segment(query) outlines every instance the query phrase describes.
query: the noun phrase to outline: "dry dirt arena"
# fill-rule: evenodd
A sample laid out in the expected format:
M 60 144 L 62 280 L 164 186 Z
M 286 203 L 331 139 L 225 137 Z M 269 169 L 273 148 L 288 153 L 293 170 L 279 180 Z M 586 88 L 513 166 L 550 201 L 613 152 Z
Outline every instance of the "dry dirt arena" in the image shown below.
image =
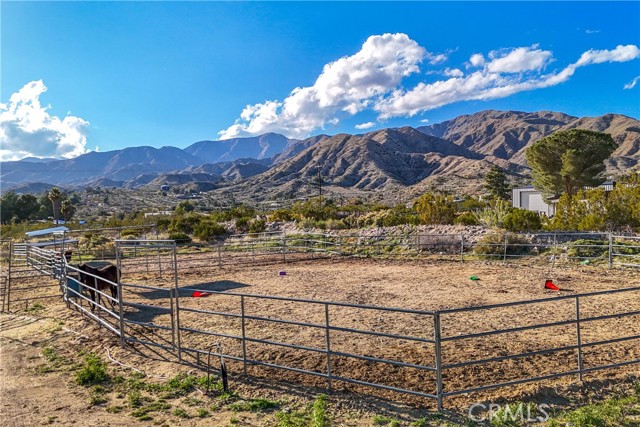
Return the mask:
M 640 276 L 637 271 L 610 270 L 591 266 L 557 269 L 550 273 L 548 268 L 495 262 L 414 261 L 334 258 L 292 263 L 218 269 L 188 268 L 179 274 L 180 300 L 180 326 L 185 329 L 180 336 L 183 347 L 206 352 L 217 343 L 221 344 L 225 353 L 242 358 L 241 340 L 206 335 L 210 332 L 241 336 L 242 330 L 241 318 L 187 311 L 192 309 L 241 315 L 240 297 L 216 294 L 203 298 L 191 298 L 193 290 L 262 295 L 419 310 L 439 310 L 563 296 L 579 293 L 640 286 Z M 248 341 L 245 350 L 248 359 L 322 373 L 327 373 L 325 329 L 250 319 L 256 317 L 325 325 L 325 305 L 245 297 L 245 333 L 248 338 L 305 346 L 309 351 Z M 443 342 L 442 357 L 444 365 L 576 345 L 576 325 L 570 324 L 546 328 Z M 575 319 L 575 298 L 556 301 L 442 315 L 442 336 L 446 338 L 494 330 L 570 320 Z M 577 349 L 464 367 L 452 367 L 444 371 L 443 380 L 445 392 L 531 377 L 577 370 Z M 332 329 L 330 333 L 331 351 L 392 360 L 417 365 L 434 366 L 434 347 L 432 343 L 377 336 Z M 370 331 L 428 339 L 434 336 L 433 316 L 329 305 L 328 316 L 332 327 Z M 435 393 L 435 375 L 431 372 L 411 367 L 402 367 L 333 354 L 331 358 L 331 374 L 353 379 L 428 393 Z M 581 323 L 581 339 L 584 344 L 605 340 L 640 335 L 640 315 Z M 640 292 L 626 292 L 580 299 L 580 317 L 585 318 L 640 310 Z M 640 342 L 637 338 L 606 345 L 582 348 L 583 368 L 640 359 Z M 319 387 L 326 385 L 326 379 L 258 366 L 249 367 L 248 373 Z M 167 293 L 132 289 L 125 292 L 124 300 L 168 307 Z M 128 308 L 128 319 L 170 326 L 170 316 L 149 309 Z M 526 384 L 464 397 L 456 400 L 503 397 L 537 389 L 540 384 Z M 424 404 L 424 400 L 334 381 L 334 389 L 376 394 Z M 125 271 L 124 281 L 170 286 L 152 275 L 132 275 L 128 278 Z M 585 379 L 640 372 L 637 365 L 628 365 L 615 372 L 585 374 Z M 563 290 L 559 292 L 544 290 L 544 281 L 550 278 Z M 157 334 L 155 339 L 170 341 L 168 334 L 144 328 L 140 333 Z M 242 373 L 240 363 L 230 363 L 231 372 Z M 575 381 L 576 375 L 554 381 L 564 383 Z M 181 267 L 189 261 L 179 260 Z M 447 399 L 455 405 L 456 398 Z M 471 281 L 471 275 L 481 280 Z
M 223 352 L 241 359 L 243 350 L 240 340 L 208 334 L 242 335 L 241 318 L 192 311 L 241 314 L 239 296 L 215 294 L 200 298 L 191 297 L 193 290 L 279 296 L 299 299 L 423 310 L 438 310 L 564 296 L 579 293 L 640 286 L 638 270 L 609 270 L 592 266 L 556 269 L 551 274 L 547 267 L 474 261 L 468 262 L 415 260 L 411 261 L 337 258 L 253 266 L 203 268 L 200 264 L 188 268 L 189 259 L 179 258 L 181 270 L 178 278 L 182 348 L 206 352 L 221 343 Z M 347 353 L 433 367 L 435 347 L 432 343 L 349 332 L 340 329 L 354 329 L 430 339 L 434 335 L 433 315 L 328 305 L 328 315 L 331 326 L 331 375 L 434 394 L 435 373 L 411 367 L 402 367 L 341 355 Z M 41 424 L 54 413 L 57 422 L 80 425 L 129 425 L 132 421 L 123 414 L 109 414 L 94 405 L 85 419 L 86 404 L 77 403 L 79 392 L 56 390 L 64 379 L 35 380 L 24 371 L 41 357 L 26 350 L 45 341 L 43 326 L 31 330 L 13 326 L 15 314 L 24 314 L 23 306 L 16 306 L 2 333 L 2 375 L 11 379 L 2 386 L 3 425 L 32 425 L 6 423 L 12 415 L 30 413 L 32 424 Z M 244 298 L 246 338 L 306 346 L 306 350 L 248 341 L 245 349 L 247 359 L 321 373 L 327 373 L 326 329 L 253 319 L 257 317 L 325 325 L 325 305 L 248 297 Z M 48 328 L 59 319 L 66 322 L 62 332 L 56 332 L 66 349 L 79 348 L 109 357 L 115 368 L 134 367 L 155 378 L 169 378 L 179 371 L 199 372 L 196 367 L 205 365 L 206 356 L 190 350 L 183 351 L 183 359 L 192 365 L 177 364 L 177 353 L 134 342 L 120 349 L 117 338 L 57 300 L 41 301 Z M 576 375 L 445 398 L 445 407 L 463 414 L 471 402 L 532 400 L 561 405 L 603 393 L 619 384 L 640 378 L 640 364 L 629 364 L 619 368 L 584 373 L 584 383 L 578 383 Z M 442 342 L 442 364 L 447 365 L 577 344 L 575 324 Z M 442 337 L 447 338 L 493 330 L 569 320 L 575 318 L 575 298 L 548 302 L 442 315 Z M 446 369 L 443 375 L 444 392 L 556 373 L 577 370 L 577 351 L 573 349 L 554 353 Z M 241 362 L 227 360 L 232 387 L 244 396 L 265 397 L 294 403 L 327 391 L 326 379 L 300 373 L 249 364 L 246 377 Z M 434 410 L 434 400 L 333 380 L 331 397 L 339 425 L 372 425 L 352 413 L 414 414 L 415 408 Z M 122 282 L 153 286 L 161 289 L 125 288 L 125 319 L 162 326 L 170 326 L 168 289 L 176 284 L 165 269 L 164 275 L 128 271 L 124 266 Z M 580 299 L 581 318 L 640 311 L 640 292 L 634 291 Z M 640 335 L 640 315 L 581 323 L 582 343 Z M 640 339 L 582 348 L 583 368 L 640 359 Z M 128 323 L 126 332 L 140 339 L 169 345 L 172 339 L 170 331 Z M 217 420 L 202 424 L 173 418 L 168 425 L 227 425 L 232 414 L 219 414 Z M 542 286 L 549 277 L 563 290 L 559 292 L 546 291 Z M 248 417 L 242 425 L 271 425 Z M 145 308 L 136 304 L 152 305 L 158 309 Z M 21 408 L 23 400 L 29 402 L 29 408 Z M 33 415 L 33 406 L 41 408 Z

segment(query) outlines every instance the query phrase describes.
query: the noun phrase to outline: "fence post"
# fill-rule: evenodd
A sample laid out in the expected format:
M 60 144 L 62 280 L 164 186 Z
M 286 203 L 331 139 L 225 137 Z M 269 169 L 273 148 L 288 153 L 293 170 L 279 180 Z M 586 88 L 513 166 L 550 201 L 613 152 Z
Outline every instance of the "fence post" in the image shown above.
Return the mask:
M 609 255 L 608 259 L 609 265 L 609 269 L 612 269 L 613 263 L 613 237 L 612 233 L 609 233 Z
M 579 379 L 581 382 L 583 381 L 582 374 L 583 365 L 582 360 L 582 345 L 581 336 L 580 313 L 580 308 L 579 297 L 576 296 L 575 300 L 576 314 L 576 333 L 578 350 L 577 357 L 578 369 Z
M 175 315 L 174 296 L 173 288 L 169 289 L 170 310 L 170 314 L 172 341 L 172 346 L 175 351 L 176 349 L 176 340 Z
M 504 235 L 504 247 L 503 262 L 506 262 L 507 256 L 507 249 L 508 239 L 508 235 L 506 232 Z
M 443 392 L 442 369 L 441 335 L 440 313 L 435 311 L 434 316 L 434 330 L 435 352 L 436 385 L 437 407 L 438 412 L 443 410 Z
M 325 303 L 325 327 L 326 349 L 327 375 L 328 389 L 330 391 L 332 388 L 331 363 L 331 356 L 330 335 L 329 312 L 329 307 L 328 303 Z
M 178 282 L 177 261 L 177 248 L 174 240 L 173 250 L 174 270 L 174 280 L 175 300 L 176 314 L 175 318 L 176 328 L 176 336 L 178 356 L 179 361 L 182 361 L 181 349 L 180 330 L 179 305 L 179 286 Z
M 462 234 L 460 235 L 461 239 L 461 245 L 460 254 L 461 262 L 464 262 L 464 234 Z
M 287 248 L 286 241 L 286 233 L 283 233 L 282 244 L 282 260 L 284 264 L 286 261 L 286 252 Z
M 119 318 L 120 340 L 121 345 L 123 348 L 125 344 L 124 325 L 123 296 L 123 288 L 121 282 L 121 267 L 120 247 L 119 242 L 116 242 L 115 248 L 116 252 L 117 277 L 116 280 L 117 285 L 119 312 Z
M 222 258 L 221 251 L 222 241 L 220 240 L 217 241 L 218 260 L 218 267 L 221 268 L 222 268 Z
M 9 246 L 8 269 L 7 275 L 6 296 L 5 294 L 6 302 L 6 311 L 10 313 L 10 299 L 11 285 L 11 281 L 12 261 L 14 248 L 13 245 L 13 241 L 9 241 Z M 3 305 L 3 312 L 4 310 L 4 303 Z
M 242 349 L 243 367 L 243 371 L 246 376 L 247 374 L 247 367 L 246 344 L 246 334 L 245 304 L 244 295 L 241 295 L 241 318 L 242 340 Z

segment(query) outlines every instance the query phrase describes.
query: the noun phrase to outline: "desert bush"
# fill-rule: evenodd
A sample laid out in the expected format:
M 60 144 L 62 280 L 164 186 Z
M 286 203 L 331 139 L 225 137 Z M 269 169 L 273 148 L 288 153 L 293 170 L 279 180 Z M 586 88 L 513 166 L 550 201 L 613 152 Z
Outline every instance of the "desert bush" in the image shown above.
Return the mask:
M 294 218 L 292 212 L 288 209 L 277 209 L 269 215 L 269 221 L 285 222 L 292 221 Z
M 457 216 L 454 221 L 454 224 L 457 224 L 471 226 L 479 225 L 479 223 L 475 215 L 471 212 L 467 211 Z
M 478 222 L 485 227 L 502 227 L 505 219 L 512 209 L 511 204 L 503 200 L 494 200 L 490 202 L 489 206 L 481 210 L 478 210 L 473 212 Z
M 608 256 L 608 241 L 593 239 L 578 239 L 570 243 L 567 253 L 568 257 L 585 258 L 595 258 Z
M 174 240 L 179 244 L 187 244 L 192 242 L 192 238 L 187 234 L 182 232 L 174 232 L 169 234 L 168 238 L 170 239 L 168 240 Z
M 331 201 L 326 199 L 323 197 L 317 197 L 301 202 L 296 202 L 291 209 L 293 216 L 299 219 L 310 219 L 316 221 L 325 221 L 329 219 L 337 219 L 337 208 Z
M 243 232 L 247 231 L 249 225 L 250 219 L 249 217 L 241 217 L 236 219 L 235 224 L 236 230 L 239 232 Z
M 419 197 L 414 204 L 414 208 L 420 220 L 424 224 L 452 224 L 455 218 L 456 208 L 452 198 L 442 194 L 430 193 L 426 193 Z
M 203 221 L 194 227 L 193 236 L 201 240 L 207 241 L 219 236 L 226 235 L 227 231 L 225 227 L 213 221 Z
M 83 365 L 76 373 L 76 382 L 81 385 L 99 384 L 107 381 L 108 377 L 106 366 L 106 363 L 102 361 L 99 357 L 94 354 L 89 354 L 85 357 L 85 361 Z
M 530 231 L 539 231 L 542 227 L 542 222 L 539 214 L 535 212 L 523 209 L 515 209 L 506 215 L 503 221 L 503 227 L 509 231 L 515 232 Z
M 474 254 L 491 258 L 499 258 L 505 255 L 505 240 L 506 242 L 506 255 L 509 256 L 526 255 L 530 253 L 531 247 L 527 245 L 531 242 L 524 236 L 502 233 L 496 233 L 494 234 L 488 234 L 482 237 L 474 247 L 473 250 Z
M 254 219 L 249 224 L 248 232 L 253 233 L 260 233 L 265 232 L 267 228 L 266 226 L 266 222 L 267 221 Z
M 172 218 L 171 223 L 169 227 L 169 232 L 179 232 L 188 234 L 192 234 L 194 232 L 194 228 L 201 222 L 203 217 L 201 215 L 190 213 L 191 214 L 183 215 Z

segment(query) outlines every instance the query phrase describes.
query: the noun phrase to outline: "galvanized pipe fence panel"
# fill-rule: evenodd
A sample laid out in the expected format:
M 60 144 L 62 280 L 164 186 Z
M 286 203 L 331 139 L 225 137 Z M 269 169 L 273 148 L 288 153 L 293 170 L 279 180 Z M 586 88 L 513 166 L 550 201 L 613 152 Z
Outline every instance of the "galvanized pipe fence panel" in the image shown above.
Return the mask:
M 117 242 L 116 255 L 118 266 L 123 268 L 128 260 L 137 260 L 141 252 L 150 251 L 167 260 L 165 271 L 173 281 L 169 286 L 152 286 L 118 281 L 118 298 L 99 292 L 105 302 L 114 302 L 115 308 L 95 304 L 82 292 L 83 287 L 68 289 L 79 269 L 65 263 L 62 286 L 66 301 L 127 342 L 159 347 L 174 353 L 181 362 L 190 358 L 199 364 L 203 355 L 218 355 L 238 363 L 245 373 L 248 367 L 267 367 L 320 378 L 330 387 L 339 382 L 408 394 L 436 400 L 438 408 L 442 409 L 446 397 L 574 375 L 581 379 L 583 374 L 639 363 L 636 359 L 586 364 L 590 350 L 614 344 L 638 345 L 640 307 L 630 306 L 613 314 L 593 313 L 585 312 L 590 300 L 600 297 L 623 296 L 626 300 L 639 302 L 640 287 L 558 296 L 551 298 L 433 311 L 414 310 L 209 290 L 196 287 L 182 288 L 178 286 L 178 248 L 173 241 Z M 481 357 L 470 360 L 459 357 L 460 352 L 450 353 L 449 346 L 480 339 L 491 339 L 526 333 L 547 333 L 561 327 L 571 328 L 571 343 L 527 351 L 518 351 L 491 357 Z M 567 362 L 553 367 L 553 372 L 473 386 L 450 382 L 448 374 L 454 370 L 554 355 Z M 419 335 L 360 328 L 339 323 L 347 317 L 341 310 L 372 311 L 429 318 L 430 325 Z M 481 320 L 486 311 L 515 308 L 529 309 L 529 323 L 518 326 L 494 328 L 452 335 L 448 329 L 458 316 L 470 314 Z M 358 342 L 364 337 L 427 345 L 431 362 L 427 363 L 376 353 L 364 354 L 339 347 L 346 342 Z M 361 362 L 424 372 L 426 388 L 410 389 L 402 383 L 384 383 L 356 376 L 339 368 Z M 355 247 L 371 243 L 360 237 L 317 235 L 312 238 L 277 236 L 267 236 L 252 245 L 237 237 L 236 247 L 279 251 L 273 240 L 288 242 L 294 248 L 304 242 L 304 249 L 318 245 L 335 248 L 338 253 L 349 254 L 350 239 L 356 239 Z M 576 243 L 575 248 L 608 248 L 611 262 L 624 258 L 634 258 L 639 245 L 639 237 L 609 235 L 607 245 Z M 454 256 L 463 258 L 468 249 L 464 236 L 457 235 L 459 246 L 455 246 L 456 234 L 437 240 L 424 240 L 415 236 L 399 243 L 435 250 L 444 248 Z M 563 244 L 569 248 L 576 236 L 549 234 L 534 236 L 525 243 L 505 242 L 502 247 L 512 244 L 548 251 L 555 257 Z M 255 312 L 267 302 L 302 304 L 313 319 L 293 319 Z M 295 351 L 315 355 L 317 370 L 295 365 L 288 360 L 273 360 L 258 350 L 262 345 L 285 353 Z M 626 335 L 603 339 L 585 339 L 588 325 L 607 320 L 621 321 L 618 330 L 630 332 Z M 534 307 L 549 303 L 555 311 L 564 301 L 573 308 L 572 317 L 551 321 L 538 321 Z M 281 339 L 262 335 L 256 324 L 267 325 L 278 333 L 288 327 L 299 328 L 313 336 L 316 342 L 307 341 L 304 334 L 290 333 Z M 196 291 L 206 293 L 216 300 L 227 300 L 214 310 L 200 307 L 191 296 Z M 38 266 L 47 265 L 45 252 L 24 248 L 26 260 Z M 224 341 L 223 352 L 211 352 L 211 340 Z M 561 355 L 575 353 L 575 366 Z M 222 327 L 213 318 L 231 319 Z M 91 304 L 98 309 L 98 314 L 90 312 Z M 339 334 L 347 334 L 351 339 L 340 339 Z M 511 254 L 503 252 L 503 259 Z

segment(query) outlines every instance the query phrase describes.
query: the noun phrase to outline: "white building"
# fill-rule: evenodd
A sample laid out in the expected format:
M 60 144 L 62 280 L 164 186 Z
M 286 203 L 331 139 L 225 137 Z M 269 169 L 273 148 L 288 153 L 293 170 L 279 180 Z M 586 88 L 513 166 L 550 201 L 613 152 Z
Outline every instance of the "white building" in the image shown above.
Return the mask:
M 551 217 L 555 215 L 558 198 L 545 198 L 541 192 L 537 190 L 532 186 L 527 186 L 523 187 L 517 187 L 512 190 L 512 207 L 529 210 Z M 615 186 L 615 182 L 611 181 L 606 181 L 599 186 L 599 188 L 603 188 L 605 192 L 609 192 L 613 190 Z M 594 187 L 585 187 L 586 190 Z
M 531 186 L 527 186 L 525 187 L 517 187 L 512 190 L 512 206 L 518 208 L 529 210 L 551 217 L 555 214 L 555 203 L 547 203 L 547 200 L 540 191 Z

